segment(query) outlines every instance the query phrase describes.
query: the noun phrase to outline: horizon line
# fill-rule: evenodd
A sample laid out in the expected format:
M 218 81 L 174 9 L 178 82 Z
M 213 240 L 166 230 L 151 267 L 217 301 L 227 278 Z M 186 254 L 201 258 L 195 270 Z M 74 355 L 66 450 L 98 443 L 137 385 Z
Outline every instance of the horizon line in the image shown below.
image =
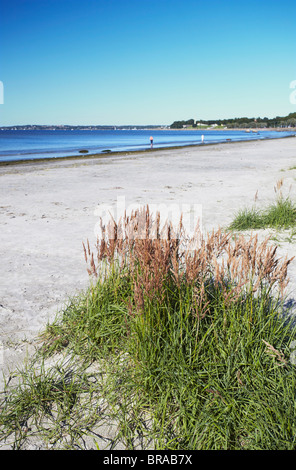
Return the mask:
M 284 119 L 296 113 L 296 112 L 292 112 L 284 116 L 276 116 L 271 118 L 265 117 L 267 116 L 262 117 L 258 116 L 259 117 L 248 117 L 246 116 L 230 118 L 203 119 L 196 120 L 192 118 L 186 119 L 178 119 L 174 121 L 170 124 L 35 124 L 37 123 L 31 124 L 22 124 L 0 125 L 0 127 L 7 127 L 30 126 L 50 126 L 59 127 L 63 126 L 76 127 L 137 127 L 135 126 L 144 127 L 167 127 L 176 122 L 184 122 L 192 120 L 195 122 L 193 123 L 201 122 L 208 123 L 206 122 L 225 121 L 229 121 L 233 120 L 234 121 L 242 119 L 254 120 L 266 118 L 268 121 L 278 119 Z

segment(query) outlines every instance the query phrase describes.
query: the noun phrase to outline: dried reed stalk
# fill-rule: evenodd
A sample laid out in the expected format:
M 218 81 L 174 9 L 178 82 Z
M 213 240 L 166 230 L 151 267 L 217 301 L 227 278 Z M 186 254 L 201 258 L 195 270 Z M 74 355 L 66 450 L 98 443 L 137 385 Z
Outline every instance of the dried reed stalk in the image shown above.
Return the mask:
M 288 365 L 287 364 L 287 361 L 284 356 L 284 354 L 276 349 L 270 344 L 264 340 L 262 340 L 267 347 L 267 348 L 266 352 L 273 357 L 277 359 L 280 363 L 279 365 L 284 366 Z

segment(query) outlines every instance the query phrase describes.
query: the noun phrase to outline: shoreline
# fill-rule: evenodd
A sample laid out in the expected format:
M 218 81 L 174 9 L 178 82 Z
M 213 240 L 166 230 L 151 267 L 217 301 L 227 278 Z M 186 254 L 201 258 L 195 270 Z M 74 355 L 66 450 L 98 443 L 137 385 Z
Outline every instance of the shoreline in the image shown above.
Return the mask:
M 262 141 L 269 141 L 281 139 L 287 139 L 296 137 L 296 130 L 293 134 L 282 137 L 278 137 L 262 139 L 258 138 L 242 140 L 229 140 L 221 142 L 200 142 L 200 143 L 169 146 L 158 147 L 142 149 L 128 150 L 117 151 L 105 150 L 99 153 L 85 153 L 78 155 L 72 155 L 59 157 L 39 158 L 36 159 L 32 158 L 7 161 L 0 161 L 0 167 L 13 165 L 24 164 L 43 163 L 49 161 L 53 162 L 63 160 L 84 160 L 96 158 L 102 158 L 110 156 L 118 156 L 150 153 L 160 151 L 199 147 L 219 145 L 235 144 Z M 171 129 L 182 131 L 187 129 Z M 287 130 L 276 130 L 279 132 L 284 132 Z M 235 131 L 240 129 L 231 129 Z M 224 131 L 221 128 L 220 131 Z

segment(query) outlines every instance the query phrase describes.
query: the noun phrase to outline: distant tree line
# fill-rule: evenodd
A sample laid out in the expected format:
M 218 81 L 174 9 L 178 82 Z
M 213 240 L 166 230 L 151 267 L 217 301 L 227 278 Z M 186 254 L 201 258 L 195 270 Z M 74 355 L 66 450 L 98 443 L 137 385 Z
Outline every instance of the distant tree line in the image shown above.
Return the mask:
M 197 127 L 197 125 L 194 120 L 195 119 L 190 119 L 186 121 L 182 120 L 183 121 L 174 121 L 174 123 L 170 125 L 170 128 L 175 129 L 183 128 L 184 126 L 188 126 Z
M 228 128 L 275 128 L 292 127 L 296 127 L 296 113 L 291 113 L 285 117 L 278 116 L 270 119 L 266 117 L 262 118 L 250 118 L 244 117 L 240 118 L 216 120 L 201 120 L 197 122 L 203 125 L 210 126 L 215 124 L 219 126 L 224 126 Z M 169 126 L 173 129 L 178 129 L 182 128 L 186 126 L 191 126 L 194 128 L 198 127 L 194 119 L 190 119 L 186 121 L 175 121 Z

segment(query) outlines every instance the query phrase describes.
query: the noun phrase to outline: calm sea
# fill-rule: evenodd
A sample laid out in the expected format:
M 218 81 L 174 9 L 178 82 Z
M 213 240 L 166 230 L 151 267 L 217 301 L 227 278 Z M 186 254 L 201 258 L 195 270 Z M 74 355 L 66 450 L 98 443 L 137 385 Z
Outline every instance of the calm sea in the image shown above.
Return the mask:
M 86 150 L 90 153 L 98 153 L 122 151 L 131 151 L 142 150 L 150 148 L 150 135 L 154 140 L 154 148 L 160 148 L 176 146 L 183 146 L 201 144 L 203 134 L 204 136 L 204 144 L 230 141 L 238 141 L 260 139 L 268 139 L 284 137 L 296 133 L 288 132 L 264 131 L 253 132 L 227 130 L 223 131 L 206 130 L 208 131 L 144 130 L 41 130 L 0 130 L 0 162 L 62 157 L 84 155 L 79 151 Z

